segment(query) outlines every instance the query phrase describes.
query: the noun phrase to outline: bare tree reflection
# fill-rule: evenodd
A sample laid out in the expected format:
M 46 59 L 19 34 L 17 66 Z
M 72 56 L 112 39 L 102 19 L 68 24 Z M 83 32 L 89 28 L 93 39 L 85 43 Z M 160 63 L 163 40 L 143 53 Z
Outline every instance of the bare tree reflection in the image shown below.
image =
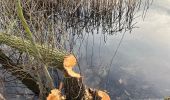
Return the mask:
M 85 49 L 86 55 L 91 51 L 91 59 L 86 58 L 87 62 L 90 62 L 89 65 L 92 66 L 96 63 L 92 61 L 95 57 L 94 53 L 96 52 L 94 48 L 95 44 L 95 38 L 95 34 L 99 34 L 103 37 L 100 41 L 100 46 L 98 50 L 101 54 L 100 48 L 104 45 L 101 41 L 107 42 L 107 36 L 115 34 L 118 32 L 131 31 L 135 26 L 135 22 L 133 22 L 135 18 L 135 14 L 142 9 L 143 13 L 143 17 L 145 17 L 146 12 L 152 0 L 98 0 L 22 0 L 22 5 L 24 9 L 24 15 L 34 35 L 35 41 L 40 44 L 45 44 L 53 48 L 58 48 L 62 50 L 67 50 L 68 52 L 72 52 L 76 51 L 78 58 L 81 59 L 81 54 L 80 50 Z M 34 80 L 34 78 L 37 78 L 37 73 L 41 73 L 42 83 L 44 83 L 43 74 L 38 66 L 42 66 L 42 64 L 37 64 L 36 60 L 32 57 L 25 53 L 19 52 L 16 50 L 6 46 L 0 46 L 1 52 L 6 58 L 9 58 L 12 63 L 10 63 L 10 67 L 14 69 L 7 69 L 2 62 L 7 60 L 3 58 L 4 56 L 1 56 L 0 62 L 1 64 L 0 81 L 9 86 L 1 85 L 0 87 L 4 87 L 5 92 L 1 92 L 1 94 L 9 96 L 11 94 L 16 97 L 15 95 L 31 95 L 32 99 L 36 93 L 32 87 L 27 86 L 28 84 L 24 83 L 23 80 L 26 79 Z M 25 35 L 21 34 L 25 32 L 17 16 L 15 0 L 0 0 L 0 31 L 5 32 L 11 35 L 19 36 L 25 39 Z M 57 70 L 53 76 L 58 77 L 56 82 L 58 86 L 60 80 L 59 76 Z M 16 73 L 12 71 L 17 71 L 23 74 L 19 78 Z M 20 65 L 24 66 L 23 69 L 15 69 L 19 68 L 13 65 Z M 87 48 L 92 44 L 91 49 Z M 92 41 L 88 40 L 92 37 Z M 13 89 L 13 92 L 9 91 Z M 8 62 L 5 64 L 9 64 Z M 33 91 L 29 91 L 29 89 Z M 101 61 L 101 59 L 98 60 Z

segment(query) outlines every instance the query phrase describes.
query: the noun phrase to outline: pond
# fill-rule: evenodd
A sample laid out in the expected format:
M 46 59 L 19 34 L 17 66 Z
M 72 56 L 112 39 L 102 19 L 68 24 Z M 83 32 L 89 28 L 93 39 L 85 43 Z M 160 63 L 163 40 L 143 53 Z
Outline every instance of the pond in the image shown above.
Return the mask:
M 55 8 L 55 4 L 48 7 L 46 8 L 50 9 L 54 9 L 50 7 L 54 6 L 55 10 L 57 9 L 56 13 L 52 11 L 51 15 L 46 15 L 45 8 L 41 11 L 37 11 L 32 15 L 37 18 L 37 23 L 42 21 L 42 25 L 36 26 L 41 28 L 34 29 L 36 25 L 37 25 L 33 18 L 33 22 L 30 27 L 37 33 L 33 35 L 42 37 L 37 39 L 37 42 L 42 42 L 42 44 L 47 44 L 51 45 L 50 40 L 51 38 L 55 40 L 54 44 L 58 48 L 64 48 L 73 53 L 77 56 L 78 60 L 78 67 L 75 68 L 76 71 L 80 71 L 83 77 L 85 84 L 90 87 L 107 91 L 111 98 L 111 100 L 133 100 L 162 99 L 167 96 L 170 96 L 170 52 L 169 54 L 170 48 L 170 26 L 170 0 L 156 0 L 150 5 L 148 10 L 144 10 L 142 9 L 133 11 L 133 1 L 129 0 L 132 4 L 130 3 L 126 5 L 127 1 L 121 9 L 121 0 L 118 4 L 118 6 L 113 7 L 115 11 L 109 10 L 109 12 L 107 8 L 102 12 L 100 12 L 100 8 L 94 1 L 91 7 L 89 2 L 85 1 L 85 7 L 77 6 L 76 9 L 67 9 L 61 5 L 59 6 L 56 4 L 58 8 Z M 16 100 L 23 100 L 32 98 L 33 93 L 19 81 L 14 77 L 14 82 L 9 81 L 3 84 L 7 88 L 3 89 L 3 86 L 0 86 L 0 91 L 6 91 L 6 95 L 7 99 Z M 0 22 L 5 23 L 4 26 L 0 26 L 6 29 L 5 24 L 13 30 L 13 25 L 15 31 L 20 30 L 18 27 L 19 23 L 15 26 L 15 22 L 17 22 L 15 17 L 9 17 L 12 22 L 8 24 L 8 21 L 4 20 L 0 20 Z M 58 73 L 55 69 L 51 74 L 52 74 L 58 86 L 59 80 Z M 4 75 L 4 70 L 0 70 L 0 77 L 9 77 L 11 79 L 11 74 L 7 72 L 7 76 Z M 132 19 L 133 19 L 134 27 L 131 32 L 127 31 L 124 32 L 123 28 L 131 29 L 131 25 Z M 45 21 L 42 16 L 45 12 L 46 17 Z M 136 13 L 135 18 L 136 19 L 131 18 L 135 12 Z M 135 6 L 137 8 L 140 4 L 140 0 L 138 0 L 139 5 Z M 3 19 L 4 15 L 0 13 L 2 18 Z M 143 15 L 143 11 L 148 11 Z M 106 7 L 101 5 L 102 9 Z M 66 32 L 71 34 L 62 34 Z M 50 14 L 50 10 L 46 13 Z M 61 42 L 61 46 L 57 44 Z M 7 49 L 6 53 L 10 53 Z M 13 58 L 17 58 L 15 54 Z M 92 10 L 98 10 L 96 12 Z M 135 11 L 139 11 L 137 14 Z M 31 66 L 29 62 L 27 64 Z M 62 0 L 60 2 L 62 5 Z M 70 12 L 68 14 L 67 10 Z M 26 95 L 31 95 L 30 97 Z M 119 16 L 123 16 L 122 18 Z M 12 30 L 8 30 L 9 32 Z M 0 64 L 0 68 L 2 67 Z
M 129 32 L 122 33 L 118 33 L 111 35 L 102 34 L 102 32 L 99 28 L 99 32 L 97 35 L 97 30 L 92 34 L 86 34 L 81 37 L 77 37 L 71 42 L 73 46 L 73 50 L 75 54 L 79 57 L 79 64 L 84 77 L 86 83 L 90 86 L 96 88 L 102 89 L 106 89 L 109 93 L 112 99 L 112 100 L 116 99 L 120 100 L 137 99 L 161 99 L 165 97 L 170 95 L 170 77 L 169 79 L 170 73 L 170 41 L 169 43 L 170 37 L 170 0 L 155 0 L 148 11 L 146 15 L 144 20 L 140 17 L 135 19 L 137 28 L 134 28 L 131 33 Z

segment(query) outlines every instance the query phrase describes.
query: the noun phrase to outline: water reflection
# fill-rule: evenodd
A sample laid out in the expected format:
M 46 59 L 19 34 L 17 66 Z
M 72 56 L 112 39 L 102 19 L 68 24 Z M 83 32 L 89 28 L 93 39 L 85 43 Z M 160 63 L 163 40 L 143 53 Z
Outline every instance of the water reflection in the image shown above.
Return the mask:
M 169 42 L 170 34 L 168 34 L 170 30 L 168 26 L 170 24 L 169 7 L 170 2 L 167 0 L 161 1 L 156 0 L 152 6 L 152 9 L 148 11 L 145 21 L 142 21 L 142 19 L 136 19 L 140 28 L 134 30 L 130 35 L 128 32 L 124 34 L 124 33 L 119 34 L 117 31 L 121 31 L 123 27 L 125 30 L 133 28 L 133 24 L 131 22 L 134 17 L 131 18 L 134 13 L 133 10 L 133 2 L 131 6 L 126 5 L 125 7 L 121 8 L 120 5 L 116 6 L 115 12 L 102 13 L 100 14 L 104 16 L 96 16 L 99 14 L 92 12 L 86 16 L 82 15 L 87 12 L 83 12 L 79 15 L 83 8 L 80 7 L 76 12 L 68 15 L 62 12 L 56 12 L 64 15 L 57 16 L 54 14 L 49 15 L 47 19 L 42 19 L 38 17 L 41 23 L 42 20 L 42 26 L 40 25 L 38 30 L 34 29 L 35 33 L 40 34 L 41 39 L 42 43 L 53 44 L 49 41 L 54 34 L 54 40 L 55 40 L 63 45 L 64 44 L 68 51 L 72 51 L 78 56 L 79 60 L 79 64 L 83 73 L 83 75 L 88 86 L 104 89 L 108 90 L 113 100 L 116 99 L 124 100 L 129 99 L 145 99 L 152 98 L 154 99 L 169 95 L 170 91 L 169 85 L 170 81 L 168 77 L 170 69 L 169 64 L 170 55 L 168 53 L 170 50 L 170 46 Z M 65 43 L 62 42 L 62 38 L 65 38 L 62 33 L 62 27 L 58 27 L 59 24 L 64 25 L 66 24 L 66 31 L 70 32 L 69 40 Z M 43 15 L 47 13 L 45 12 L 38 11 L 34 16 Z M 121 10 L 126 9 L 124 14 L 120 11 L 116 12 L 120 6 Z M 65 21 L 72 23 L 72 25 L 64 23 L 65 19 L 69 19 Z M 125 16 L 129 13 L 129 17 L 122 17 L 122 19 L 119 19 L 120 16 Z M 55 22 L 54 16 L 59 19 L 55 24 L 52 22 Z M 113 21 L 111 17 L 113 13 L 116 15 Z M 61 4 L 60 7 L 59 11 L 64 11 Z M 40 22 L 35 19 L 35 24 Z M 52 8 L 53 5 L 50 5 L 49 9 Z M 90 19 L 84 17 L 92 17 Z M 84 22 L 80 22 L 83 18 Z M 102 25 L 98 25 L 101 21 Z M 107 32 L 110 34 L 102 34 Z M 33 22 L 32 27 L 35 27 Z M 99 10 L 99 8 L 93 8 L 95 9 Z M 113 26 L 115 29 L 111 30 Z M 1 24 L 5 23 L 5 19 L 3 23 Z M 130 10 L 130 13 L 127 11 Z M 121 44 L 119 48 L 120 42 Z M 113 56 L 114 58 L 112 62 Z M 135 0 L 128 0 L 133 1 Z
M 135 29 L 130 35 L 127 31 L 115 58 L 114 59 L 110 69 L 108 67 L 119 43 L 121 39 L 123 34 L 121 34 L 110 36 L 102 34 L 102 31 L 99 31 L 99 34 L 86 34 L 83 38 L 77 37 L 77 40 L 75 42 L 74 52 L 76 53 L 79 58 L 79 62 L 84 73 L 85 79 L 87 84 L 92 87 L 99 87 L 103 89 L 107 89 L 112 97 L 112 99 L 118 99 L 122 100 L 131 99 L 149 99 L 147 98 L 156 99 L 160 99 L 166 96 L 170 95 L 170 88 L 169 86 L 170 82 L 169 75 L 170 69 L 169 65 L 170 65 L 169 61 L 170 57 L 169 50 L 170 52 L 170 43 L 168 42 L 170 38 L 170 29 L 169 27 L 170 23 L 169 6 L 166 5 L 170 3 L 168 0 L 162 1 L 155 1 L 148 12 L 144 21 L 143 22 L 141 18 L 137 19 L 138 25 L 140 28 Z M 110 70 L 109 81 L 106 87 L 108 70 Z M 96 30 L 94 33 L 98 31 Z

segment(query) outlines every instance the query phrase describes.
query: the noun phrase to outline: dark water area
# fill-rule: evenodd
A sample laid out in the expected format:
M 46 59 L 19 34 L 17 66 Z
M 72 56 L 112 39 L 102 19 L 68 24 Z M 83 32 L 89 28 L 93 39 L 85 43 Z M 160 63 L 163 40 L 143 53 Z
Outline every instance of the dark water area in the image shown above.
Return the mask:
M 81 68 L 81 71 L 87 85 L 94 88 L 103 89 L 108 91 L 112 99 L 113 100 L 127 100 L 134 99 L 132 100 L 154 99 L 152 100 L 158 99 L 162 99 L 166 96 L 170 96 L 170 78 L 169 80 L 170 72 L 170 53 L 169 55 L 170 47 L 170 41 L 169 43 L 170 35 L 170 0 L 165 0 L 161 1 L 155 0 L 148 11 L 146 15 L 144 21 L 142 18 L 138 18 L 134 21 L 138 22 L 137 25 L 140 28 L 135 28 L 131 33 L 127 32 L 123 33 L 124 32 L 113 34 L 115 35 L 110 35 L 102 34 L 102 30 L 94 30 L 91 34 L 90 32 L 80 36 L 74 36 L 74 38 L 70 38 L 70 45 L 74 48 L 67 48 L 72 49 L 79 59 L 79 64 Z

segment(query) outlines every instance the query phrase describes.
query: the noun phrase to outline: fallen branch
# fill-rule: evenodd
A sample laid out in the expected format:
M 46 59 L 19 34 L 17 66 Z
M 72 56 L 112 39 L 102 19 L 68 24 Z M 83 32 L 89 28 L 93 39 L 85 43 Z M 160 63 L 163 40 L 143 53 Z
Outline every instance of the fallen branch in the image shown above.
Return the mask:
M 70 76 L 79 78 L 80 76 L 79 74 L 75 73 L 72 69 L 75 65 L 76 64 L 76 60 L 74 56 L 70 55 L 69 57 L 68 53 L 62 52 L 56 49 L 52 49 L 51 47 L 51 49 L 48 47 L 44 45 L 35 44 L 42 57 L 42 61 L 40 62 L 42 62 L 47 65 L 47 66 L 52 67 L 59 69 L 64 72 L 68 74 Z M 37 55 L 34 51 L 35 49 L 33 47 L 32 43 L 28 40 L 23 40 L 22 38 L 11 35 L 6 34 L 4 33 L 0 33 L 0 44 L 5 44 L 11 47 L 16 49 L 21 52 L 27 52 L 31 55 L 36 58 L 36 54 Z M 65 64 L 64 62 L 65 60 Z
M 48 66 L 59 69 L 62 71 L 66 71 L 66 73 L 70 76 L 80 78 L 80 75 L 74 72 L 72 69 L 76 64 L 76 58 L 72 55 L 67 54 L 69 53 L 59 51 L 58 49 L 53 49 L 48 47 L 44 45 L 35 44 L 39 52 L 42 57 L 42 61 L 40 62 L 42 62 Z M 24 40 L 19 37 L 18 37 L 11 35 L 3 33 L 0 33 L 0 44 L 5 44 L 20 51 L 21 52 L 27 52 L 31 55 L 36 58 L 36 52 L 34 52 L 35 48 L 34 50 L 33 47 L 32 43 L 28 40 Z
M 66 73 L 70 76 L 80 78 L 80 75 L 74 72 L 72 69 L 76 64 L 76 59 L 73 55 L 69 55 L 68 53 L 60 51 L 57 49 L 53 49 L 48 47 L 44 45 L 35 44 L 42 57 L 42 62 L 46 64 L 48 66 L 59 69 L 62 71 L 66 71 Z M 36 58 L 36 53 L 34 51 L 33 46 L 29 40 L 24 40 L 19 37 L 18 37 L 11 35 L 3 33 L 0 33 L 0 44 L 5 44 L 20 51 L 21 52 L 27 52 L 31 55 Z
M 44 45 L 35 44 L 40 53 L 42 57 L 42 62 L 46 63 L 49 66 L 57 68 L 62 70 L 64 69 L 63 65 L 64 57 L 69 54 L 67 54 L 67 53 L 59 51 L 59 50 L 50 48 Z M 16 49 L 21 52 L 27 52 L 32 56 L 36 58 L 36 54 L 37 55 L 34 51 L 33 46 L 29 40 L 23 40 L 22 38 L 7 34 L 3 33 L 0 33 L 0 44 L 5 44 L 11 47 Z

